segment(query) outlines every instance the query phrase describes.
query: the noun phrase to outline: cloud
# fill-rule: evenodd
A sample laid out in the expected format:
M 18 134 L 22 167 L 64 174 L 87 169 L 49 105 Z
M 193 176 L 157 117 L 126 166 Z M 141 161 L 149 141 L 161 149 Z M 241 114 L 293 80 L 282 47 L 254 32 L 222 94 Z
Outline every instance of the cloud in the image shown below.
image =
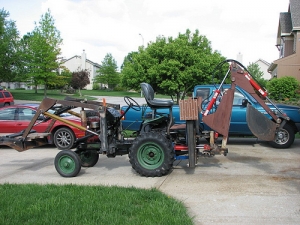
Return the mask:
M 227 58 L 235 58 L 239 52 L 243 55 L 245 65 L 261 58 L 270 62 L 278 58 L 278 52 L 275 46 L 278 25 L 279 13 L 288 10 L 289 0 L 254 0 L 250 1 L 230 0 L 225 1 L 215 0 L 206 1 L 202 0 L 187 0 L 183 1 L 165 0 L 33 0 L 34 4 L 27 1 L 18 1 L 19 7 L 29 10 L 26 4 L 31 6 L 33 14 L 23 12 L 21 19 L 17 21 L 17 26 L 27 27 L 29 30 L 28 22 L 35 14 L 35 18 L 31 23 L 38 21 L 40 17 L 49 8 L 64 41 L 62 48 L 63 56 L 69 58 L 75 55 L 80 55 L 84 48 L 89 59 L 98 63 L 102 61 L 107 53 L 111 53 L 120 67 L 124 58 L 129 52 L 136 51 L 142 44 L 146 45 L 150 42 L 154 42 L 158 36 L 175 37 L 189 29 L 193 32 L 198 29 L 201 35 L 205 35 L 211 42 L 213 49 L 217 50 Z M 8 11 L 15 11 L 16 0 L 12 0 L 5 4 L 9 5 Z M 12 14 L 17 17 L 17 13 Z

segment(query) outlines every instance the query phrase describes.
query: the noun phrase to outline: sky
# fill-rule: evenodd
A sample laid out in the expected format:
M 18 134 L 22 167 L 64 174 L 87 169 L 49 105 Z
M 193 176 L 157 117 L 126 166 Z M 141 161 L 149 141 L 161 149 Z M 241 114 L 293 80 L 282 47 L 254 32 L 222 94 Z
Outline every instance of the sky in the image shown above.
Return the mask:
M 148 43 L 155 42 L 158 36 L 172 37 L 176 38 L 179 33 L 184 33 L 188 28 L 192 33 L 198 28 L 200 35 L 206 36 L 211 43 L 211 47 L 229 59 L 237 59 L 238 54 L 242 55 L 242 63 L 246 66 L 261 59 L 270 63 L 279 57 L 279 51 L 275 48 L 280 12 L 288 12 L 289 0 L 208 0 L 89 0 L 0 0 L 0 6 L 10 13 L 9 19 L 15 21 L 21 36 L 33 30 L 36 22 L 38 23 L 42 15 L 49 9 L 63 40 L 62 51 L 62 57 L 67 59 L 80 54 L 85 50 L 88 59 L 93 62 L 101 64 L 106 54 L 110 52 L 120 68 L 127 53 L 138 50 L 138 47 L 143 45 L 147 47 Z

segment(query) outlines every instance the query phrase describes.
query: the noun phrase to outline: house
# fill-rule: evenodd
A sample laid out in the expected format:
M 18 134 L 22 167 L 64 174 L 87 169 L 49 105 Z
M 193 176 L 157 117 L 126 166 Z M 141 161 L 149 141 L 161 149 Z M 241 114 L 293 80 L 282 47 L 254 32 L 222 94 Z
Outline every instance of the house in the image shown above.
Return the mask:
M 68 59 L 63 60 L 62 62 L 62 66 L 66 67 L 70 72 L 75 72 L 83 70 L 86 70 L 90 72 L 90 85 L 89 83 L 86 87 L 87 90 L 92 90 L 93 85 L 93 81 L 96 75 L 97 75 L 96 72 L 101 66 L 97 63 L 95 63 L 87 59 L 86 54 L 84 49 L 81 55 L 81 56 L 76 55 Z
M 260 70 L 264 73 L 263 74 L 262 78 L 266 80 L 270 80 L 271 78 L 271 76 L 269 72 L 268 73 L 268 69 L 270 65 L 271 64 L 262 59 L 260 59 L 255 62 L 253 63 L 258 65 Z
M 279 51 L 279 59 L 272 62 L 268 69 L 269 73 L 271 73 L 272 78 L 275 77 L 291 76 L 295 78 L 300 81 L 300 0 L 291 0 L 288 8 L 288 12 L 281 12 L 279 18 L 279 24 L 278 29 L 276 46 Z
M 63 59 L 62 61 L 62 65 L 66 67 L 70 72 L 74 72 L 83 70 L 87 69 L 90 73 L 90 84 L 86 86 L 87 91 L 88 90 L 92 90 L 93 84 L 93 79 L 94 79 L 96 75 L 96 71 L 101 67 L 100 65 L 91 61 L 86 58 L 86 54 L 84 49 L 81 56 L 76 55 L 68 59 Z M 4 82 L 0 83 L 1 86 L 6 87 L 10 89 L 22 88 L 27 89 L 32 89 L 33 87 L 34 86 L 30 86 L 25 82 Z M 37 88 L 43 88 L 42 84 Z M 103 84 L 98 84 L 101 85 Z

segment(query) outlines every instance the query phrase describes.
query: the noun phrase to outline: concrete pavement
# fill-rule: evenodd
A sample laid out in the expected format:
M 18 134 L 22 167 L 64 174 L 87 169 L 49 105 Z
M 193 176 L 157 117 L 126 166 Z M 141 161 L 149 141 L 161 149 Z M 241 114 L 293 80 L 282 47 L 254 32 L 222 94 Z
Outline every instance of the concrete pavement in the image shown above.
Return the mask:
M 114 158 L 107 158 L 101 155 L 97 164 L 91 168 L 82 168 L 78 176 L 73 178 L 63 178 L 56 171 L 54 165 L 54 159 L 59 150 L 50 146 L 26 151 L 21 153 L 7 147 L 0 146 L 0 183 L 38 183 L 42 184 L 51 183 L 60 184 L 105 185 L 132 186 L 140 188 L 156 188 L 167 194 L 180 200 L 187 206 L 190 215 L 194 217 L 195 224 L 207 225 L 218 224 L 300 224 L 300 142 L 298 138 L 290 149 L 271 149 L 265 142 L 257 143 L 255 138 L 230 138 L 228 145 L 229 152 L 228 156 L 217 156 L 210 158 L 200 158 L 195 169 L 187 168 L 187 160 L 175 161 L 173 171 L 167 176 L 155 178 L 146 178 L 136 174 L 129 163 L 127 155 Z M 106 97 L 106 102 L 125 105 L 123 98 L 119 97 Z M 134 98 L 140 105 L 145 103 L 144 98 Z
M 175 161 L 173 170 L 168 176 L 153 178 L 140 177 L 131 167 L 127 155 L 114 158 L 107 158 L 101 155 L 97 164 L 91 168 L 82 168 L 78 176 L 73 178 L 64 178 L 57 173 L 54 166 L 54 159 L 59 150 L 51 146 L 19 152 L 4 146 L 0 146 L 0 183 L 35 183 L 44 184 L 48 183 L 63 184 L 102 185 L 134 186 L 140 188 L 156 188 L 167 194 L 180 200 L 186 205 L 191 216 L 193 216 L 196 224 L 300 224 L 300 139 L 289 149 L 282 150 L 270 148 L 266 143 L 257 143 L 255 138 L 240 138 L 238 139 L 230 139 L 228 144 L 229 152 L 228 156 L 217 156 L 210 158 L 200 158 L 195 169 L 187 168 L 187 160 Z

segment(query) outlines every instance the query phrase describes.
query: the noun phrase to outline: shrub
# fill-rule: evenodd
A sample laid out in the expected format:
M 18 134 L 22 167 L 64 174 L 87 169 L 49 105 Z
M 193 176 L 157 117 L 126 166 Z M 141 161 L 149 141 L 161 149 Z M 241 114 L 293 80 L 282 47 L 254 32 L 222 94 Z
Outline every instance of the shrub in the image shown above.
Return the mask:
M 117 91 L 126 91 L 126 88 L 119 86 L 117 86 L 112 90 Z
M 278 78 L 277 79 L 273 79 L 267 83 L 267 88 L 270 95 L 270 98 L 277 100 L 283 100 L 287 99 L 296 98 L 297 96 L 297 92 L 299 89 L 299 83 L 296 78 L 288 76 L 284 77 Z
M 95 90 L 99 90 L 100 89 L 100 85 L 99 84 L 94 82 L 92 86 L 92 89 Z

